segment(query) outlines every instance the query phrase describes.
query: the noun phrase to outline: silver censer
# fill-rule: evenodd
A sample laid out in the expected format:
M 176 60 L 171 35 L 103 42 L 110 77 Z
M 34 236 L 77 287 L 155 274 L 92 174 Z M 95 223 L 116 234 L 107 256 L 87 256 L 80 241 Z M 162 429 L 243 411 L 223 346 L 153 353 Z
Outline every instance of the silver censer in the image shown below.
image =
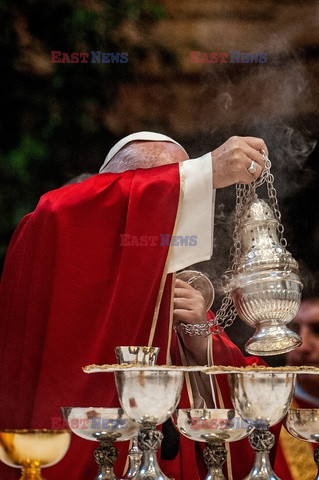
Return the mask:
M 245 206 L 238 224 L 238 231 L 241 247 L 241 254 L 227 288 L 231 295 L 235 307 L 240 318 L 250 326 L 256 328 L 255 334 L 248 341 L 245 346 L 247 352 L 252 354 L 263 355 L 283 354 L 302 344 L 300 337 L 285 325 L 296 316 L 299 309 L 301 298 L 302 284 L 298 275 L 298 263 L 280 242 L 278 236 L 278 221 L 274 216 L 272 208 L 264 201 L 257 198 L 251 203 Z
M 283 235 L 284 228 L 281 222 L 281 215 L 279 210 L 276 191 L 273 184 L 274 178 L 270 171 L 271 163 L 268 157 L 262 152 L 265 163 L 261 176 L 250 184 L 236 184 L 236 195 L 235 224 L 233 239 L 233 246 L 230 252 L 230 267 L 225 273 L 225 296 L 215 318 L 208 323 L 210 327 L 217 325 L 223 329 L 232 325 L 237 315 L 247 324 L 256 329 L 253 337 L 249 339 L 245 346 L 247 353 L 263 356 L 280 354 L 285 353 L 301 345 L 301 338 L 286 325 L 295 317 L 299 309 L 301 300 L 302 284 L 298 274 L 298 264 L 286 248 L 287 242 Z M 269 200 L 269 204 L 259 199 L 256 193 L 256 188 L 266 183 Z

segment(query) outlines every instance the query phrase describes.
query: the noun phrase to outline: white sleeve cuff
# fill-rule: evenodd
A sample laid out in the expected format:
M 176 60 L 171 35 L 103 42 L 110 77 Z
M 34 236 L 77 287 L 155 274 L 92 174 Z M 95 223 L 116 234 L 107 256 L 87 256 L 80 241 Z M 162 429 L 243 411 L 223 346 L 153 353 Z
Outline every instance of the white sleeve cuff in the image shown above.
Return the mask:
M 198 262 L 211 259 L 213 248 L 213 233 L 214 217 L 215 191 L 212 187 L 212 160 L 210 152 L 198 158 L 185 161 L 180 164 L 182 170 L 181 175 L 184 175 L 184 193 L 180 207 L 178 223 L 175 233 L 175 238 L 172 236 L 171 243 L 170 258 L 168 272 L 175 272 L 188 266 Z M 183 184 L 181 180 L 181 189 Z

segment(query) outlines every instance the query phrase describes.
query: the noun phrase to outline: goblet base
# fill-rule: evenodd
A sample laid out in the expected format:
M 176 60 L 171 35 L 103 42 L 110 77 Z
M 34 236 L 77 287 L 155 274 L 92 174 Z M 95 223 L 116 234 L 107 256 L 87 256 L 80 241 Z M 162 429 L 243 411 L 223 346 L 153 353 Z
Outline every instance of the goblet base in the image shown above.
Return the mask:
M 227 456 L 227 450 L 223 447 L 221 443 L 208 443 L 206 447 L 203 452 L 204 460 L 208 468 L 208 473 L 204 480 L 226 480 L 225 476 L 223 475 L 222 468 L 226 460 Z
M 301 345 L 302 341 L 299 335 L 295 332 L 291 330 L 285 325 L 274 324 L 273 322 L 265 322 L 257 326 L 255 333 L 248 341 L 245 345 L 245 350 L 250 354 L 262 356 L 269 356 L 286 353 Z
M 273 446 L 275 441 L 274 436 L 269 430 L 263 430 L 255 429 L 249 437 L 249 441 L 255 452 L 255 458 L 254 465 L 250 473 L 244 480 L 280 480 L 280 478 L 276 476 L 272 469 L 269 459 L 269 452 Z
M 113 439 L 104 440 L 100 443 L 98 447 L 94 452 L 95 459 L 99 466 L 99 471 L 97 476 L 94 480 L 117 480 L 117 477 L 115 476 L 113 467 L 116 461 L 118 456 L 118 452 L 117 448 L 112 445 Z
M 211 469 L 207 475 L 204 480 L 226 480 L 226 479 L 222 472 L 219 468 L 215 468 L 217 469 Z
M 146 423 L 142 427 L 138 435 L 139 442 L 139 446 L 143 453 L 139 470 L 135 476 L 134 475 L 134 480 L 170 480 L 161 470 L 158 463 L 156 453 L 162 441 L 163 435 L 159 430 L 157 430 L 155 425 Z
M 156 451 L 150 451 L 145 453 L 142 460 L 142 464 L 137 474 L 133 478 L 136 480 L 172 480 L 164 474 L 161 470 L 158 464 L 156 456 Z

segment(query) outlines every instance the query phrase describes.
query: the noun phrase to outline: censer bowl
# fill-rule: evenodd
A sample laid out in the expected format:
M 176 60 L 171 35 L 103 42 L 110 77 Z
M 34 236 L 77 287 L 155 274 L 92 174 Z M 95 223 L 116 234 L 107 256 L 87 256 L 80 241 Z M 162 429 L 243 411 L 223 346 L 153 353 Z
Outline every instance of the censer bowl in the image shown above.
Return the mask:
M 299 309 L 301 297 L 302 285 L 298 275 L 292 272 L 278 271 L 275 270 L 267 272 L 266 276 L 264 272 L 258 272 L 240 276 L 237 280 L 240 286 L 232 291 L 232 298 L 239 317 L 248 325 L 256 329 L 255 333 L 248 341 L 245 346 L 246 351 L 251 354 L 264 355 L 264 356 L 285 353 L 297 347 L 301 344 L 301 339 L 297 333 L 289 329 L 286 324 L 290 322 L 296 315 Z

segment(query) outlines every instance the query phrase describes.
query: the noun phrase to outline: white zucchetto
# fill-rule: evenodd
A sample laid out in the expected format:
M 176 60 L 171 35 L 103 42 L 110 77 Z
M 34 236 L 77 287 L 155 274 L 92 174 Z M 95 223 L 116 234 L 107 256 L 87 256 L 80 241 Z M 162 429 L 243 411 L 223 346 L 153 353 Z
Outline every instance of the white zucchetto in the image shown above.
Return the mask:
M 115 155 L 120 150 L 126 145 L 131 142 L 136 141 L 152 141 L 169 142 L 173 143 L 177 145 L 184 150 L 185 153 L 187 153 L 183 147 L 177 142 L 170 137 L 162 134 L 151 132 L 145 131 L 141 131 L 143 132 L 138 132 L 127 136 L 122 139 L 113 146 L 110 150 L 106 157 L 104 162 L 99 171 L 99 173 L 103 173 L 106 166 L 111 160 Z

